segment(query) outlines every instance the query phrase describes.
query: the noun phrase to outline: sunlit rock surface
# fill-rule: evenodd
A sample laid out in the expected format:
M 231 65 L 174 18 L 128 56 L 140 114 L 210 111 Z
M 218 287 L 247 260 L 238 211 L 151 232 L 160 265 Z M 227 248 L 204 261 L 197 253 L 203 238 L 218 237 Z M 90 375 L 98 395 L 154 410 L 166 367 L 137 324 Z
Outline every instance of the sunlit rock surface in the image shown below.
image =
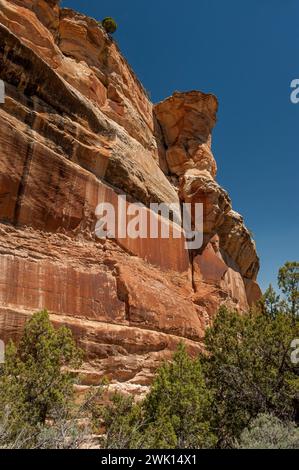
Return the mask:
M 0 0 L 0 79 L 5 82 L 6 94 L 5 104 L 0 106 L 0 337 L 5 340 L 19 338 L 25 321 L 34 311 L 47 308 L 55 325 L 69 325 L 86 354 L 86 361 L 82 373 L 82 385 L 98 384 L 104 375 L 108 376 L 117 390 L 143 393 L 162 359 L 169 358 L 182 338 L 193 355 L 201 350 L 204 333 L 221 303 L 244 311 L 260 297 L 260 291 L 256 281 L 259 265 L 254 244 L 241 216 L 233 211 L 230 198 L 215 180 L 217 168 L 212 152 L 212 130 L 215 125 L 218 105 L 216 98 L 197 91 L 177 93 L 154 107 L 142 86 L 117 47 L 95 20 L 68 9 L 61 9 L 57 0 Z M 175 232 L 181 232 L 180 204 L 201 202 L 204 206 L 204 246 L 195 252 L 186 250 L 184 237 L 164 239 L 117 237 L 113 240 L 97 240 L 95 236 L 95 209 L 100 202 L 109 202 L 116 208 L 119 194 L 126 195 L 128 203 L 143 203 L 147 218 L 151 216 L 150 203 L 163 203 L 174 208 Z M 167 222 L 159 217 L 159 225 L 164 226 Z

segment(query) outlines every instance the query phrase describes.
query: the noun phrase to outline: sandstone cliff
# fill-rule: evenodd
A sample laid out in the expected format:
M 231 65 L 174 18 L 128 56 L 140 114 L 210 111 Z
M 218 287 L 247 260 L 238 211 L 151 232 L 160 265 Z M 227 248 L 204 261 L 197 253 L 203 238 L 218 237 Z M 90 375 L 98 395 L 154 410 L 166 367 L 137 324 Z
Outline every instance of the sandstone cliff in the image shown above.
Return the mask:
M 159 362 L 170 354 L 183 338 L 193 354 L 200 349 L 205 329 L 210 323 L 219 305 L 227 303 L 243 311 L 261 295 L 256 281 L 259 265 L 254 243 L 239 214 L 233 211 L 229 196 L 215 181 L 217 169 L 211 148 L 211 133 L 215 124 L 218 104 L 215 97 L 196 91 L 175 94 L 154 107 L 138 80 L 115 44 L 95 21 L 69 9 L 60 9 L 58 0 L 0 0 L 0 78 L 5 82 L 6 94 L 5 104 L 0 106 L 0 339 L 18 338 L 25 320 L 35 310 L 47 308 L 54 323 L 71 327 L 85 351 L 87 359 L 82 374 L 82 385 L 97 384 L 103 375 L 108 375 L 116 387 L 136 393 L 143 392 Z M 143 203 L 147 208 L 151 202 L 174 204 L 179 208 L 181 202 L 202 202 L 204 206 L 204 245 L 201 250 L 187 252 L 183 239 L 122 239 L 99 241 L 94 236 L 96 206 L 103 201 L 116 202 L 118 193 L 126 194 L 130 201 Z M 173 216 L 180 221 L 180 211 Z

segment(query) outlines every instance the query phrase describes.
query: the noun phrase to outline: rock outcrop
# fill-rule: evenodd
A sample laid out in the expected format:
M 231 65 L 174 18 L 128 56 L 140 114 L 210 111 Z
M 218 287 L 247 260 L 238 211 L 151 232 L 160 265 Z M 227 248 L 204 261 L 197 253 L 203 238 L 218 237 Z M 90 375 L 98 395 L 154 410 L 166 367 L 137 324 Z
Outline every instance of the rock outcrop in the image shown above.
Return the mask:
M 256 280 L 259 264 L 254 245 L 240 215 L 233 211 L 229 197 L 215 180 L 217 169 L 211 148 L 211 133 L 215 124 L 218 105 L 216 98 L 196 91 L 175 94 L 154 107 L 135 75 L 115 44 L 96 21 L 69 9 L 61 9 L 57 0 L 0 0 L 0 79 L 5 82 L 6 98 L 0 112 L 0 339 L 19 338 L 25 321 L 34 311 L 47 308 L 55 325 L 66 324 L 72 329 L 86 353 L 81 385 L 98 384 L 104 375 L 109 376 L 116 388 L 137 393 L 144 392 L 161 360 L 169 357 L 183 338 L 192 354 L 201 350 L 204 332 L 221 304 L 225 303 L 244 311 L 261 295 Z M 98 240 L 95 236 L 96 208 L 100 202 L 109 202 L 116 208 L 119 194 L 126 195 L 128 203 L 143 204 L 147 219 L 152 216 L 149 203 L 163 203 L 172 209 L 174 224 L 170 238 L 135 238 L 115 236 L 113 240 Z M 180 207 L 183 202 L 204 204 L 204 243 L 200 250 L 187 251 L 181 226 Z M 169 223 L 157 215 L 160 227 Z M 182 233 L 178 239 L 173 232 Z
M 227 193 L 215 180 L 217 168 L 211 149 L 212 138 L 211 134 L 216 122 L 216 114 L 218 107 L 217 99 L 212 95 L 194 91 L 186 93 L 176 93 L 171 97 L 160 103 L 155 108 L 155 112 L 163 133 L 166 151 L 166 157 L 169 171 L 178 190 L 178 194 L 181 201 L 193 204 L 203 203 L 203 245 L 198 253 L 192 254 L 192 261 L 194 273 L 193 282 L 196 293 L 196 304 L 206 306 L 206 299 L 202 299 L 201 290 L 202 282 L 214 283 L 219 286 L 228 297 L 241 310 L 245 310 L 257 300 L 261 294 L 258 286 L 255 281 L 259 270 L 259 260 L 257 256 L 255 244 L 240 215 L 232 210 L 231 201 Z
M 155 106 L 155 113 L 161 126 L 166 146 L 166 156 L 167 162 L 170 172 L 179 176 L 184 175 L 187 169 L 207 170 L 214 177 L 217 171 L 217 166 L 211 150 L 211 133 L 216 123 L 216 116 L 218 108 L 218 102 L 215 96 L 196 91 L 192 91 L 187 93 L 174 93 L 173 96 Z

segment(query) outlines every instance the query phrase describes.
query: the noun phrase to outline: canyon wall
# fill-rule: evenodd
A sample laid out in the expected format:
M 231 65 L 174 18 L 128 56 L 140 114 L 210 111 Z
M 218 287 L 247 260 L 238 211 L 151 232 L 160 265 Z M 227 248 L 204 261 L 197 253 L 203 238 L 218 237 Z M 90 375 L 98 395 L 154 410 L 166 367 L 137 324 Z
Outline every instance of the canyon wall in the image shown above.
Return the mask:
M 28 317 L 35 311 L 46 308 L 55 324 L 70 326 L 87 356 L 81 374 L 81 387 L 99 383 L 105 374 L 116 389 L 143 394 L 162 359 L 168 358 L 183 339 L 192 355 L 201 350 L 205 329 L 210 325 L 219 306 L 225 304 L 243 312 L 259 298 L 260 291 L 256 281 L 259 265 L 254 243 L 239 214 L 233 211 L 229 196 L 216 181 L 217 168 L 211 147 L 218 105 L 215 96 L 195 91 L 177 94 L 154 106 L 115 43 L 95 20 L 71 10 L 60 8 L 58 0 L 0 0 L 0 79 L 5 82 L 6 102 L 0 105 L 0 338 L 17 340 Z M 100 240 L 95 236 L 96 208 L 100 202 L 109 202 L 116 208 L 119 195 L 126 195 L 128 203 L 143 204 L 147 217 L 151 217 L 150 203 L 163 203 L 171 209 L 174 223 L 170 238 L 120 238 Z M 203 246 L 196 250 L 187 250 L 181 226 L 181 206 L 183 202 L 204 204 Z M 168 222 L 157 215 L 159 225 L 164 226 Z M 175 231 L 182 232 L 181 239 L 174 236 Z

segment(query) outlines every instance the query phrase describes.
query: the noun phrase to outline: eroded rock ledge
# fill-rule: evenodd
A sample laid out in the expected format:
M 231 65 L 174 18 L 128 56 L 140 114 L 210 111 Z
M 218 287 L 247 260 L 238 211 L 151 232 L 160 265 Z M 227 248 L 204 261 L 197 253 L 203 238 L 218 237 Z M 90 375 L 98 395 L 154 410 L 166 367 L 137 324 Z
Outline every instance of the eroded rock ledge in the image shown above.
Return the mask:
M 197 91 L 193 91 L 185 93 L 174 93 L 174 95 L 155 106 L 155 113 L 162 130 L 166 149 L 166 156 L 169 172 L 178 177 L 179 198 L 182 202 L 197 203 L 204 203 L 204 245 L 201 253 L 214 237 L 218 235 L 219 243 L 219 249 L 229 266 L 248 279 L 256 280 L 259 268 L 259 261 L 256 251 L 256 246 L 240 215 L 232 210 L 232 203 L 227 193 L 215 180 L 217 169 L 216 163 L 211 148 L 212 138 L 211 134 L 216 122 L 216 116 L 218 105 L 216 97 Z
M 243 311 L 260 296 L 256 279 L 259 263 L 254 244 L 241 216 L 233 211 L 230 198 L 215 180 L 217 169 L 211 146 L 218 105 L 216 97 L 196 91 L 176 94 L 154 107 L 115 43 L 106 34 L 96 21 L 69 9 L 61 9 L 57 0 L 0 0 L 0 79 L 5 81 L 6 99 L 0 110 L 0 339 L 19 339 L 25 319 L 35 310 L 48 308 L 53 322 L 70 326 L 87 354 L 82 379 L 82 385 L 97 384 L 103 375 L 108 375 L 117 389 L 143 393 L 160 361 L 169 357 L 180 340 L 185 340 L 190 351 L 195 354 L 201 349 L 205 329 L 211 322 L 219 305 L 226 303 Z M 180 221 L 180 202 L 204 202 L 204 247 L 197 252 L 187 253 L 183 239 L 118 239 L 99 242 L 94 237 L 95 209 L 99 202 L 107 201 L 116 206 L 118 193 L 125 194 L 131 202 L 141 202 L 147 206 L 152 202 L 175 204 L 179 211 L 173 216 Z

